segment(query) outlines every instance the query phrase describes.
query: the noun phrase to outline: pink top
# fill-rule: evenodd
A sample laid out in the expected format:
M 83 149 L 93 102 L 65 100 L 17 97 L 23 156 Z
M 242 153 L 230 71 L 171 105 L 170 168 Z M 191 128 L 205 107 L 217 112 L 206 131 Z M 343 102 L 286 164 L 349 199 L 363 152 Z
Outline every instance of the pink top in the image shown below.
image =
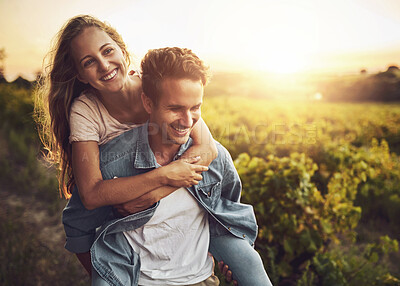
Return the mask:
M 123 133 L 135 127 L 140 126 L 137 124 L 128 124 L 120 123 L 118 120 L 111 116 L 105 107 L 101 102 L 96 95 L 89 91 L 84 91 L 79 97 L 75 99 L 72 105 L 70 115 L 70 131 L 69 142 L 92 141 L 98 142 L 98 145 L 102 145 Z

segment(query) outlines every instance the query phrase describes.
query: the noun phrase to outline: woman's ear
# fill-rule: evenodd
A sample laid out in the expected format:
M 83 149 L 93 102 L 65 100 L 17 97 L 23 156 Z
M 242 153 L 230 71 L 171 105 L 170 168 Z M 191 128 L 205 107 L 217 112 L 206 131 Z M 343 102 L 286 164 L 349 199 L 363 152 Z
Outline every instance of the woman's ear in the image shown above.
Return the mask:
M 152 111 L 154 104 L 151 99 L 148 96 L 147 97 L 143 91 L 141 94 L 141 97 L 144 108 L 149 115 L 150 113 L 151 115 Z
M 128 56 L 127 52 L 123 49 L 121 49 L 123 56 L 126 62 L 128 61 Z

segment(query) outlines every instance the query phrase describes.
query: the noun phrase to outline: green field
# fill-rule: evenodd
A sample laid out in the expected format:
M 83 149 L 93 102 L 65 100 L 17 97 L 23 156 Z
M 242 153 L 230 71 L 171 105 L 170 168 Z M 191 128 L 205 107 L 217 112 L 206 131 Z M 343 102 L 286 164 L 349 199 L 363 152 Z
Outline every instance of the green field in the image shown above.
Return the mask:
M 229 78 L 216 77 L 206 91 L 203 108 L 203 117 L 217 140 L 230 151 L 243 183 L 242 201 L 254 205 L 260 230 L 256 246 L 275 285 L 400 285 L 398 241 L 400 237 L 400 105 L 376 103 L 334 103 L 288 98 L 281 100 L 263 98 L 264 89 L 245 82 L 229 83 Z M 33 104 L 30 90 L 10 84 L 0 84 L 0 188 L 1 208 L 0 285 L 88 285 L 88 280 L 75 258 L 63 248 L 63 234 L 60 219 L 61 210 L 66 201 L 59 199 L 54 170 L 45 166 L 40 159 L 40 146 L 32 116 Z M 36 221 L 33 213 L 43 213 Z M 304 92 L 316 92 L 309 86 Z M 242 94 L 238 90 L 254 91 Z
M 260 229 L 256 246 L 263 257 L 269 273 L 276 284 L 286 281 L 297 281 L 298 285 L 397 285 L 398 281 L 389 274 L 399 277 L 397 262 L 400 258 L 397 241 L 400 237 L 400 164 L 399 160 L 400 126 L 400 104 L 300 102 L 275 101 L 232 97 L 211 97 L 206 100 L 203 115 L 214 135 L 231 152 L 243 183 L 242 200 L 254 205 Z

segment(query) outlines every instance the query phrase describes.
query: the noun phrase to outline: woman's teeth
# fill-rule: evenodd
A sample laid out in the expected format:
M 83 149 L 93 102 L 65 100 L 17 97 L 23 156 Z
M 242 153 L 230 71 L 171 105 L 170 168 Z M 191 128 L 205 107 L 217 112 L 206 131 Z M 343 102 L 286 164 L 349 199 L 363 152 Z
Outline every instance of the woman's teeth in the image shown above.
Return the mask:
M 109 80 L 115 77 L 117 73 L 117 69 L 114 70 L 109 74 L 103 77 L 102 80 L 105 81 Z

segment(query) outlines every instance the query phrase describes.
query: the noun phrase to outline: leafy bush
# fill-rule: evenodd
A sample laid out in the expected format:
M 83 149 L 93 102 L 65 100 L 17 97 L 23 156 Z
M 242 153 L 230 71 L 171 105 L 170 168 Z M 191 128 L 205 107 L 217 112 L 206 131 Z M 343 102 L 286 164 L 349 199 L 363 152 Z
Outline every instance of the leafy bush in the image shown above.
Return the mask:
M 317 169 L 317 165 L 303 154 L 293 153 L 290 157 L 278 158 L 271 155 L 264 159 L 242 154 L 235 160 L 235 164 L 243 183 L 243 201 L 253 204 L 260 228 L 257 245 L 261 252 L 265 261 L 270 261 L 264 250 L 268 247 L 273 253 L 274 261 L 268 263 L 275 265 L 281 279 L 297 280 L 303 271 L 305 263 L 309 261 L 318 253 L 329 245 L 330 240 L 335 239 L 338 233 L 352 234 L 351 230 L 356 226 L 361 214 L 361 209 L 353 204 L 355 197 L 353 180 L 345 174 L 335 174 L 330 181 L 327 194 L 321 194 L 311 180 L 314 173 Z
M 312 268 L 314 274 L 312 282 L 318 285 L 339 285 L 343 286 L 350 285 L 400 285 L 400 280 L 389 273 L 382 262 L 383 258 L 390 252 L 396 252 L 399 250 L 397 241 L 391 239 L 387 236 L 382 236 L 378 242 L 367 244 L 362 251 L 359 247 L 353 247 L 347 254 L 338 248 L 325 253 L 318 253 L 313 259 L 311 263 L 312 267 L 308 268 L 308 272 Z
M 49 209 L 56 211 L 60 201 L 58 197 L 57 186 L 57 181 L 53 169 L 47 168 L 39 161 L 41 144 L 32 118 L 33 110 L 33 101 L 30 89 L 21 88 L 11 84 L 0 84 L 0 130 L 1 138 L 0 161 L 0 181 L 6 188 L 12 188 L 17 193 L 36 196 L 38 199 L 45 200 L 48 204 Z
M 398 187 L 400 184 L 400 162 L 397 155 L 390 152 L 388 144 L 384 139 L 379 143 L 377 139 L 372 139 L 369 147 L 356 147 L 350 144 L 346 144 L 339 146 L 332 144 L 326 144 L 319 158 L 319 164 L 323 169 L 324 175 L 315 178 L 321 182 L 321 177 L 326 177 L 325 182 L 338 174 L 349 174 L 353 179 L 352 196 L 355 196 L 355 204 L 360 206 L 363 211 L 363 220 L 367 221 L 371 219 L 383 219 L 389 222 L 394 231 L 399 231 L 400 221 L 400 191 Z M 344 182 L 339 182 L 337 187 L 339 191 Z

